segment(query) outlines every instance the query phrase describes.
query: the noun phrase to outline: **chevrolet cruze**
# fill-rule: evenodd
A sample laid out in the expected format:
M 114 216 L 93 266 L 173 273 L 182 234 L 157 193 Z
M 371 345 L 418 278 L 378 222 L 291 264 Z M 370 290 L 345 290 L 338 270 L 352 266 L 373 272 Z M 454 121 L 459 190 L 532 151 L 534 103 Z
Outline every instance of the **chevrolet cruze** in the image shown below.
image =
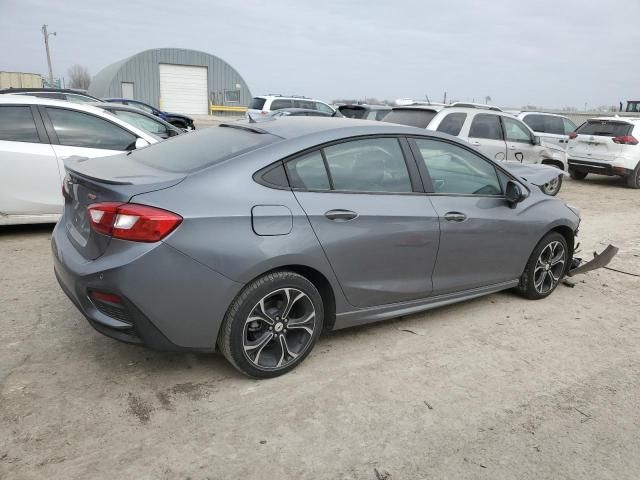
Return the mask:
M 571 263 L 579 214 L 561 200 L 544 195 L 541 190 L 453 136 L 405 126 L 349 119 L 309 117 L 284 117 L 265 121 L 224 124 L 113 157 L 67 160 L 63 190 L 66 208 L 52 238 L 55 272 L 61 287 L 97 331 L 116 339 L 166 350 L 220 351 L 243 374 L 256 378 L 274 377 L 295 368 L 309 354 L 322 331 L 353 326 L 417 312 L 514 287 L 526 298 L 542 299 L 554 290 Z

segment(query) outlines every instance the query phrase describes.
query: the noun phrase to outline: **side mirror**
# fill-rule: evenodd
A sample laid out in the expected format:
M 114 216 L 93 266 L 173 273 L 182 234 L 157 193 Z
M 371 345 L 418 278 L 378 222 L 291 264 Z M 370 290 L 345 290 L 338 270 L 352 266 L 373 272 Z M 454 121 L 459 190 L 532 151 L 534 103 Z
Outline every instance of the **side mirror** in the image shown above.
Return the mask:
M 135 144 L 135 149 L 139 149 L 144 147 L 149 146 L 149 142 L 142 138 L 137 138 Z
M 540 136 L 534 136 L 532 140 L 532 144 L 535 145 L 539 145 L 541 144 L 541 140 Z
M 526 195 L 521 186 L 517 183 L 511 180 L 509 180 L 506 185 L 505 198 L 512 208 L 518 203 L 525 199 Z

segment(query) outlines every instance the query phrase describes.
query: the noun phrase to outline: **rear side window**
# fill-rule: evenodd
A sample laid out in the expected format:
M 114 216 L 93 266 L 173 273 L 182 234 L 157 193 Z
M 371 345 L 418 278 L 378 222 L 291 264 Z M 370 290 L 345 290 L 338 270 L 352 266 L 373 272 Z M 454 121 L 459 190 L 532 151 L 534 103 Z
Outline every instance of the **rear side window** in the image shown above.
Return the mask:
M 47 107 L 46 109 L 61 145 L 111 150 L 124 151 L 134 148 L 137 136 L 108 121 L 90 114 L 57 108 Z
M 461 112 L 451 113 L 445 116 L 440 124 L 437 129 L 437 131 L 449 134 L 455 136 L 459 135 L 467 116 L 466 114 Z
M 577 134 L 583 135 L 602 136 L 614 137 L 630 135 L 633 127 L 633 125 L 627 123 L 605 120 L 590 120 L 585 123 L 575 130 Z
M 316 108 L 316 102 L 314 102 L 306 100 L 294 100 L 293 103 L 293 107 L 295 108 L 299 108 L 315 110 Z
M 319 111 L 326 113 L 333 114 L 334 112 L 332 108 L 325 104 L 321 102 L 314 102 L 315 107 L 314 108 Z
M 473 118 L 468 137 L 475 138 L 479 138 L 499 140 L 503 139 L 499 117 L 498 115 L 484 114 L 478 114 Z
M 431 110 L 409 109 L 394 109 L 385 116 L 383 121 L 391 123 L 395 123 L 422 128 L 426 128 L 437 112 Z
M 26 106 L 0 106 L 0 140 L 21 142 L 38 143 L 40 142 L 33 116 L 30 107 Z
M 151 147 L 133 151 L 130 156 L 131 159 L 153 167 L 174 172 L 180 172 L 189 173 L 216 164 L 259 148 L 279 140 L 279 137 L 269 134 L 256 133 L 243 128 L 226 127 L 221 126 L 202 129 L 192 133 L 173 137 L 169 140 L 155 144 Z
M 266 101 L 266 99 L 257 97 L 254 97 L 251 102 L 250 106 L 248 107 L 251 109 L 262 110 L 263 107 Z
M 564 130 L 567 135 L 572 132 L 575 131 L 576 127 L 576 125 L 574 123 L 567 119 L 563 119 Z
M 330 190 L 330 184 L 321 152 L 313 152 L 313 153 L 297 158 L 286 163 L 286 168 L 290 183 L 293 188 L 299 188 L 317 190 Z
M 394 138 L 373 138 L 346 142 L 324 148 L 324 150 L 334 190 L 351 191 L 400 193 L 413 191 L 403 154 L 398 139 Z
M 273 100 L 271 104 L 270 110 L 277 110 L 285 108 L 293 108 L 293 104 L 292 100 L 278 99 L 277 100 Z

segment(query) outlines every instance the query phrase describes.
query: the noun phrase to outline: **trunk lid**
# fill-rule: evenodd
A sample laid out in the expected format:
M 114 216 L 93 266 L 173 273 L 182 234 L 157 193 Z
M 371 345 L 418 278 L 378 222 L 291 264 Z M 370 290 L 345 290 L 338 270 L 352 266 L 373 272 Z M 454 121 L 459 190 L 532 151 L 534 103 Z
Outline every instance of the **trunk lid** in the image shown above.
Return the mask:
M 111 241 L 111 237 L 92 231 L 86 208 L 91 204 L 103 202 L 118 202 L 127 203 L 133 196 L 174 186 L 185 178 L 185 173 L 170 172 L 156 169 L 138 162 L 132 162 L 126 154 L 114 156 L 89 159 L 85 157 L 72 157 L 64 161 L 67 174 L 64 187 L 65 193 L 64 215 L 62 219 L 68 238 L 82 256 L 88 260 L 94 260 L 103 254 Z
M 569 141 L 567 151 L 569 157 L 578 159 L 609 162 L 614 160 L 622 151 L 622 146 L 613 142 L 614 137 L 629 135 L 634 125 L 622 121 L 593 119 L 586 122 L 576 130 L 577 137 Z

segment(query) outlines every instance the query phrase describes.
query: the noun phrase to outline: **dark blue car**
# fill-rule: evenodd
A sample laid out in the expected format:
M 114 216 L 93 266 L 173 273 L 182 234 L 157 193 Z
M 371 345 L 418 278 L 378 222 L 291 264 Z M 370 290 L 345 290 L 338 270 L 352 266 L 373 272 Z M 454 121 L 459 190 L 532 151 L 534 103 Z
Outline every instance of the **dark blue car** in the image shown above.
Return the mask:
M 123 104 L 135 107 L 159 117 L 169 123 L 179 128 L 186 130 L 194 130 L 195 126 L 192 118 L 182 114 L 166 112 L 159 110 L 156 108 L 142 102 L 136 100 L 117 98 L 106 98 L 102 100 L 107 102 Z

